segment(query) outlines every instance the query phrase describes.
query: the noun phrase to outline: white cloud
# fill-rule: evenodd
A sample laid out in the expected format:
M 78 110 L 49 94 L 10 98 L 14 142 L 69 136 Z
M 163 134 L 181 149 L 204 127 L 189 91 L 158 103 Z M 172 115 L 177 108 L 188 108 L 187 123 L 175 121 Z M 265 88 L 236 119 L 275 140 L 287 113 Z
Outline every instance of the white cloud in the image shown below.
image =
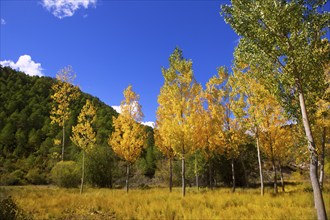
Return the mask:
M 141 124 L 149 126 L 153 128 L 155 127 L 155 122 L 149 121 L 145 122 L 142 122 Z
M 123 112 L 121 110 L 121 106 L 110 106 L 113 108 L 119 113 Z M 133 104 L 133 113 L 135 113 L 137 111 L 138 107 L 138 103 L 136 102 L 134 103 Z
M 119 106 L 111 106 L 116 112 L 121 113 L 121 107 Z
M 49 11 L 55 16 L 61 19 L 65 17 L 69 17 L 74 15 L 75 11 L 82 7 L 86 9 L 90 6 L 95 6 L 97 1 L 98 0 L 42 0 L 41 5 Z
M 39 63 L 34 62 L 29 55 L 21 55 L 16 63 L 10 60 L 8 60 L 0 61 L 0 64 L 3 66 L 8 66 L 19 71 L 24 72 L 28 75 L 33 76 L 43 76 L 41 64 Z
M 155 127 L 155 122 L 149 121 L 145 121 L 147 122 L 141 122 L 141 124 L 149 126 L 153 128 Z M 121 107 L 119 106 L 111 106 L 112 108 L 120 114 L 121 112 Z
M 1 25 L 5 25 L 6 23 L 6 22 L 2 17 L 1 19 Z

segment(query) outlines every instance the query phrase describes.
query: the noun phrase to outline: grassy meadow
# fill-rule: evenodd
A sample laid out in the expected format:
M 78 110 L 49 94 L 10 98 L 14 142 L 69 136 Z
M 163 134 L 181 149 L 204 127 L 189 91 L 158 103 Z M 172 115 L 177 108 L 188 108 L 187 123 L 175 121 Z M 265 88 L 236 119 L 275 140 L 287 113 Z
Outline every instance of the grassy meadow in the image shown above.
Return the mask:
M 265 195 L 261 197 L 259 189 L 238 189 L 233 194 L 229 188 L 222 188 L 213 190 L 205 189 L 188 188 L 186 197 L 182 199 L 180 188 L 175 188 L 171 194 L 166 188 L 136 189 L 130 190 L 127 195 L 125 190 L 117 189 L 104 189 L 88 188 L 81 196 L 78 189 L 65 189 L 52 186 L 8 186 L 0 188 L 1 195 L 10 195 L 13 200 L 26 214 L 34 219 L 317 219 L 316 212 L 313 206 L 313 196 L 310 188 L 307 184 L 287 185 L 285 193 L 280 193 L 276 195 L 272 193 L 272 188 L 266 188 Z M 330 212 L 330 193 L 328 185 L 325 191 L 324 196 L 328 215 Z

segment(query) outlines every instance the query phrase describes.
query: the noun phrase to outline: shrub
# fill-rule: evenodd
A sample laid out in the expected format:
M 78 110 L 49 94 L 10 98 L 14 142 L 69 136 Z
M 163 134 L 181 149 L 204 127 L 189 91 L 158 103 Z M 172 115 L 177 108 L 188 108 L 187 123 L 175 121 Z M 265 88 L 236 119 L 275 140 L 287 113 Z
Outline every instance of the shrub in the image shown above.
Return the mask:
M 1 184 L 4 185 L 23 185 L 25 183 L 24 176 L 25 175 L 23 171 L 19 170 L 16 170 L 10 173 L 11 174 L 6 174 L 1 177 Z
M 41 173 L 43 172 L 38 168 L 34 168 L 30 170 L 29 171 L 26 176 L 25 176 L 29 183 L 36 184 L 45 184 L 47 183 L 45 175 Z
M 76 187 L 79 185 L 80 181 L 80 171 L 79 167 L 77 163 L 73 161 L 61 161 L 56 164 L 51 171 L 51 178 L 54 183 L 58 186 L 68 188 L 72 187 Z
M 85 165 L 87 179 L 93 186 L 102 187 L 108 187 L 112 188 L 113 182 L 113 173 L 116 166 L 117 165 L 114 158 L 113 154 L 111 150 L 108 146 L 97 146 L 86 158 L 86 167 Z

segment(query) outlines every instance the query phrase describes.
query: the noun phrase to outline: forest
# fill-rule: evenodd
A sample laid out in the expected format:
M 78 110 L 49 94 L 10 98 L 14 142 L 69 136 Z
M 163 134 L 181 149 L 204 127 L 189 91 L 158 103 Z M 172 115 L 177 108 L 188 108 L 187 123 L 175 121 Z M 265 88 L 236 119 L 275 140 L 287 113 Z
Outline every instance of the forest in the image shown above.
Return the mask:
M 52 107 L 52 87 L 57 81 L 49 77 L 30 76 L 7 67 L 1 67 L 1 102 L 5 103 L 1 107 L 1 185 L 50 184 L 54 183 L 51 176 L 51 170 L 61 159 L 61 145 L 55 142 L 62 139 L 62 128 L 55 124 L 51 124 L 50 116 Z M 86 158 L 88 163 L 86 167 L 88 183 L 97 187 L 119 187 L 125 185 L 125 165 L 108 144 L 108 139 L 113 130 L 113 116 L 118 118 L 118 113 L 109 106 L 103 103 L 97 98 L 79 91 L 81 94 L 78 99 L 72 102 L 70 117 L 67 121 L 65 136 L 66 144 L 64 160 L 73 162 L 80 169 L 82 150 L 71 141 L 72 126 L 77 124 L 77 117 L 86 100 L 90 100 L 97 109 L 94 125 L 96 136 L 95 150 Z M 145 126 L 147 136 L 141 152 L 133 168 L 132 176 L 136 176 L 137 182 L 132 182 L 133 186 L 142 187 L 156 184 L 167 186 L 169 175 L 167 167 L 168 160 L 162 153 L 160 148 L 155 145 L 153 128 Z M 191 156 L 187 162 L 187 180 L 190 185 L 195 185 L 195 161 L 198 160 L 199 165 L 198 170 L 200 177 L 199 181 L 200 185 L 205 187 L 218 182 L 229 186 L 231 182 L 230 162 L 226 157 L 220 154 L 215 154 L 211 161 L 207 161 L 201 153 L 197 153 L 196 156 Z M 257 177 L 257 159 L 252 137 L 246 142 L 239 159 L 235 161 L 237 168 L 237 185 L 242 186 L 253 183 Z M 180 182 L 180 166 L 178 159 L 174 159 L 173 170 L 173 185 L 178 186 Z M 80 174 L 77 182 L 68 184 L 77 184 L 80 180 Z M 288 169 L 298 169 L 293 166 Z
M 222 5 L 221 14 L 225 20 L 241 38 L 235 50 L 233 68 L 220 66 L 204 86 L 195 79 L 192 60 L 185 57 L 182 50 L 177 46 L 169 57 L 167 67 L 163 67 L 159 73 L 165 81 L 158 94 L 155 128 L 142 125 L 143 109 L 139 102 L 139 94 L 134 92 L 134 82 L 124 90 L 120 114 L 97 98 L 83 92 L 74 82 L 76 74 L 70 65 L 59 70 L 55 78 L 30 76 L 7 67 L 0 66 L 0 183 L 0 195 L 12 194 L 15 199 L 7 198 L 0 201 L 0 208 L 11 207 L 15 216 L 26 218 L 172 218 L 232 218 L 236 206 L 239 211 L 233 218 L 296 218 L 302 217 L 326 219 L 329 212 L 330 136 L 330 46 L 328 37 L 329 13 L 320 13 L 318 9 L 323 3 L 316 1 L 264 1 L 262 5 L 257 0 L 246 3 L 232 0 L 232 5 Z M 35 217 L 33 209 L 27 208 L 32 201 L 21 197 L 34 198 L 33 185 L 38 188 L 41 198 L 52 197 L 61 200 L 60 194 L 67 195 L 69 207 L 64 211 L 55 210 L 50 204 L 42 209 L 54 209 L 51 214 L 40 210 Z M 276 210 L 273 216 L 266 210 L 258 213 L 266 203 L 272 208 L 282 207 L 281 201 L 290 204 L 286 209 Z M 119 203 L 104 199 L 101 194 L 118 197 Z M 130 204 L 134 209 L 123 209 L 124 204 Z M 1 213 L 0 217 L 12 215 L 9 211 Z M 73 200 L 81 200 L 80 206 L 74 205 Z M 251 208 L 248 201 L 249 196 L 253 199 Z M 148 205 L 155 203 L 151 210 L 147 211 Z M 196 208 L 196 204 L 205 208 Z M 249 217 L 243 213 L 252 213 Z

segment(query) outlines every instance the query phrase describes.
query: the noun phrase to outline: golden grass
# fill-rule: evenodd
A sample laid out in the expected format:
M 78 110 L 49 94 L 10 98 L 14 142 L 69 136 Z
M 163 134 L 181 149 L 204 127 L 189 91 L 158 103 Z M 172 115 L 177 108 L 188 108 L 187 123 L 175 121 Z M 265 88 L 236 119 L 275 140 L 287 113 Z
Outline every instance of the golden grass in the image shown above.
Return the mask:
M 168 193 L 168 189 L 154 188 L 146 190 L 131 190 L 127 195 L 124 190 L 112 189 L 97 189 L 89 188 L 81 196 L 78 189 L 61 189 L 56 187 L 42 186 L 1 187 L 0 192 L 11 195 L 15 202 L 27 213 L 31 215 L 36 219 L 130 219 L 316 219 L 316 211 L 313 206 L 313 197 L 312 192 L 306 192 L 304 185 L 286 187 L 288 192 L 275 195 L 271 193 L 272 189 L 267 189 L 264 197 L 260 196 L 259 189 L 237 189 L 236 193 L 231 193 L 230 189 L 226 188 L 216 189 L 212 191 L 207 189 L 202 189 L 198 191 L 194 188 L 188 188 L 186 197 L 182 199 L 180 188 L 175 188 L 172 193 Z M 324 193 L 324 197 L 328 215 L 330 212 L 330 194 L 329 190 Z

